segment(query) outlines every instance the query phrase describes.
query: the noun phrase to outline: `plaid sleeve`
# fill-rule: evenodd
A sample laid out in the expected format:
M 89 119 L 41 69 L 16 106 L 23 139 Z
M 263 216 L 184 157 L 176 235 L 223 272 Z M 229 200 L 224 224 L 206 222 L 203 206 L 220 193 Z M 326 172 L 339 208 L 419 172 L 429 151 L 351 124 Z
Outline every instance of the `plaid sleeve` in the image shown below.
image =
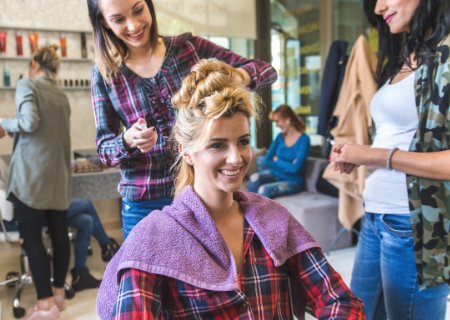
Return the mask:
M 223 61 L 236 68 L 242 68 L 246 70 L 250 76 L 251 80 L 250 88 L 256 89 L 270 85 L 277 79 L 277 74 L 275 69 L 268 63 L 261 60 L 254 59 L 250 60 L 231 51 L 215 44 L 202 37 L 198 37 L 192 36 L 191 42 L 192 40 L 196 51 L 200 58 L 213 58 Z
M 112 319 L 119 319 L 136 320 L 145 319 L 159 319 L 161 310 L 161 285 L 162 277 L 160 276 L 135 269 L 127 269 L 122 273 L 119 287 L 117 300 L 113 309 Z
M 313 248 L 296 255 L 289 259 L 286 263 L 290 274 L 294 274 L 296 279 L 298 280 L 309 305 L 318 319 L 349 320 L 358 320 L 365 319 L 362 301 L 354 296 L 341 277 L 332 267 L 328 262 L 320 248 Z
M 119 164 L 121 159 L 128 156 L 129 154 L 123 142 L 123 135 L 120 131 L 120 119 L 113 107 L 113 103 L 108 94 L 104 80 L 99 70 L 95 67 L 92 72 L 92 80 L 91 84 L 92 102 L 93 110 L 95 118 L 96 130 L 96 136 L 97 152 L 101 161 L 108 166 L 114 166 Z

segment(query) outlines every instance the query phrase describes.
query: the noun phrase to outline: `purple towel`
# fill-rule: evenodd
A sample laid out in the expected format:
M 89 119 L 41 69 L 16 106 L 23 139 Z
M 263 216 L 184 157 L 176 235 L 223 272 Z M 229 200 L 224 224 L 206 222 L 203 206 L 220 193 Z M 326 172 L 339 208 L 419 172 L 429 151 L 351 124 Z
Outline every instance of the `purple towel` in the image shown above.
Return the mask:
M 174 201 L 172 205 L 153 212 L 136 225 L 118 252 L 107 266 L 97 297 L 97 311 L 101 319 L 110 319 L 117 295 L 120 270 L 132 268 L 173 278 L 183 281 L 200 288 L 217 291 L 237 290 L 237 273 L 232 255 L 203 203 L 191 187 L 187 187 Z M 287 259 L 310 248 L 319 246 L 312 237 L 291 215 L 286 209 L 276 202 L 256 194 L 245 192 L 236 192 L 233 197 L 239 202 L 247 221 L 262 243 L 277 267 L 283 265 Z

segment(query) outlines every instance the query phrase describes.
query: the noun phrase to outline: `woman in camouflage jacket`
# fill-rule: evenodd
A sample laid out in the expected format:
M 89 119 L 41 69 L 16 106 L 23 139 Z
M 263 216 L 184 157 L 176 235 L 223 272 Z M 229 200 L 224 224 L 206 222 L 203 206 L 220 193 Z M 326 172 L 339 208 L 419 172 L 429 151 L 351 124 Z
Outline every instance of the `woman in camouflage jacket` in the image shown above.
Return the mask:
M 429 319 L 444 319 L 450 280 L 449 251 L 450 205 L 450 63 L 450 1 L 443 0 L 365 0 L 364 5 L 369 21 L 379 31 L 379 45 L 377 75 L 379 89 L 372 100 L 371 111 L 376 127 L 376 132 L 372 146 L 349 144 L 334 146 L 332 157 L 336 170 L 347 174 L 360 165 L 370 166 L 370 173 L 367 178 L 364 196 L 366 212 L 358 246 L 352 278 L 352 291 L 364 301 L 367 319 Z

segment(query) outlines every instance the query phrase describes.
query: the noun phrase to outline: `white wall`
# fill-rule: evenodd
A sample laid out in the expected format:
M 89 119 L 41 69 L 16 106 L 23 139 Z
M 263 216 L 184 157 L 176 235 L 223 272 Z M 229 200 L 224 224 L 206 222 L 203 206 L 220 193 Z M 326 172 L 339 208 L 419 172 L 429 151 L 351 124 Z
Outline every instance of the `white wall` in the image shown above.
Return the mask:
M 15 33 L 18 28 L 24 28 L 23 35 L 24 57 L 30 56 L 27 34 L 30 29 L 40 29 L 39 46 L 48 43 L 58 43 L 60 35 L 63 30 L 67 38 L 69 58 L 80 58 L 80 32 L 87 32 L 88 56 L 93 60 L 93 50 L 91 29 L 88 16 L 86 0 L 0 0 L 0 30 L 8 32 L 7 56 L 15 57 Z M 173 35 L 188 31 L 198 35 L 223 36 L 246 38 L 256 38 L 255 0 L 154 0 L 161 34 Z M 71 90 L 66 92 L 71 103 L 72 111 L 71 131 L 73 149 L 95 148 L 95 129 L 89 90 Z M 91 62 L 68 62 L 62 63 L 59 75 L 61 79 L 90 79 Z M 7 65 L 11 71 L 11 84 L 14 85 L 20 74 L 26 74 L 28 61 L 22 60 L 4 60 L 0 55 L 0 76 Z M 0 117 L 15 116 L 14 90 L 0 90 Z M 12 145 L 10 139 L 0 139 L 0 154 L 10 153 Z M 3 84 L 2 77 L 0 78 L 0 88 Z
M 256 38 L 255 0 L 154 0 L 156 8 L 158 21 L 160 25 L 161 34 L 172 35 L 189 30 L 198 35 L 224 36 L 250 38 Z M 13 27 L 46 28 L 54 30 L 68 30 L 89 31 L 90 27 L 87 11 L 87 5 L 85 0 L 0 0 L 0 28 L 7 26 Z
M 237 37 L 253 39 L 256 39 L 256 12 L 255 8 L 257 0 L 158 0 L 154 0 L 156 8 L 158 22 L 162 34 L 179 34 L 188 30 L 198 35 Z
M 255 5 L 255 0 L 154 0 L 156 8 L 160 33 L 164 35 L 171 35 L 189 31 L 197 35 L 227 36 L 231 37 L 256 38 Z M 61 31 L 66 31 L 69 58 L 80 58 L 80 30 L 90 33 L 91 29 L 87 11 L 86 0 L 0 0 L 0 31 L 8 31 L 8 56 L 15 57 L 15 28 L 49 30 L 40 32 L 39 44 L 42 45 L 47 42 L 58 43 Z M 71 119 L 71 127 L 72 149 L 80 149 L 95 148 L 95 127 L 91 105 L 91 99 L 89 90 L 69 90 L 65 92 L 69 98 L 72 112 Z M 59 74 L 61 79 L 90 79 L 91 62 L 82 61 L 80 62 L 63 62 Z M 103 222 L 110 225 L 118 225 L 119 221 L 120 204 L 115 200 L 94 201 Z M 11 71 L 11 83 L 14 84 L 20 74 L 26 74 L 28 60 L 5 60 L 0 57 L 0 87 L 3 86 L 2 75 L 3 69 L 7 64 Z M 0 117 L 15 116 L 14 90 L 0 90 Z M 0 139 L 0 154 L 10 154 L 12 149 L 12 139 L 8 138 Z M 87 42 L 88 46 L 88 57 L 93 59 L 92 35 L 88 34 Z M 23 35 L 24 55 L 30 56 L 26 30 Z

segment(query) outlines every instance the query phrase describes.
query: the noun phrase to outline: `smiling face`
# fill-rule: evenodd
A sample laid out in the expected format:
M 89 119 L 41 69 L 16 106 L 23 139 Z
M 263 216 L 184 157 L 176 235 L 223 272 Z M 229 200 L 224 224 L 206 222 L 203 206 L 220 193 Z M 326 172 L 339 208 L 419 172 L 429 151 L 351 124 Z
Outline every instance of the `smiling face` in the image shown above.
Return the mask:
M 289 118 L 285 118 L 281 117 L 278 113 L 273 113 L 271 117 L 272 121 L 275 122 L 276 126 L 281 129 L 282 134 L 286 134 L 288 131 L 290 127 L 290 122 Z
M 103 18 L 103 25 L 107 28 L 111 29 L 116 36 L 124 42 L 128 49 L 132 50 L 139 48 L 143 48 L 146 46 L 150 46 L 150 30 L 152 26 L 152 17 L 148 6 L 144 0 L 100 0 L 100 7 Z
M 415 11 L 420 3 L 420 0 L 378 0 L 374 10 L 376 14 L 382 16 L 384 20 L 389 26 L 390 32 L 394 34 L 404 32 L 409 32 L 410 28 L 410 23 Z
M 204 148 L 192 154 L 186 154 L 188 163 L 192 164 L 194 168 L 194 188 L 197 194 L 203 197 L 214 197 L 218 194 L 231 193 L 239 190 L 251 161 L 252 156 L 250 145 L 250 129 L 249 120 L 243 113 L 239 112 L 230 117 L 219 118 L 213 122 L 209 138 Z

